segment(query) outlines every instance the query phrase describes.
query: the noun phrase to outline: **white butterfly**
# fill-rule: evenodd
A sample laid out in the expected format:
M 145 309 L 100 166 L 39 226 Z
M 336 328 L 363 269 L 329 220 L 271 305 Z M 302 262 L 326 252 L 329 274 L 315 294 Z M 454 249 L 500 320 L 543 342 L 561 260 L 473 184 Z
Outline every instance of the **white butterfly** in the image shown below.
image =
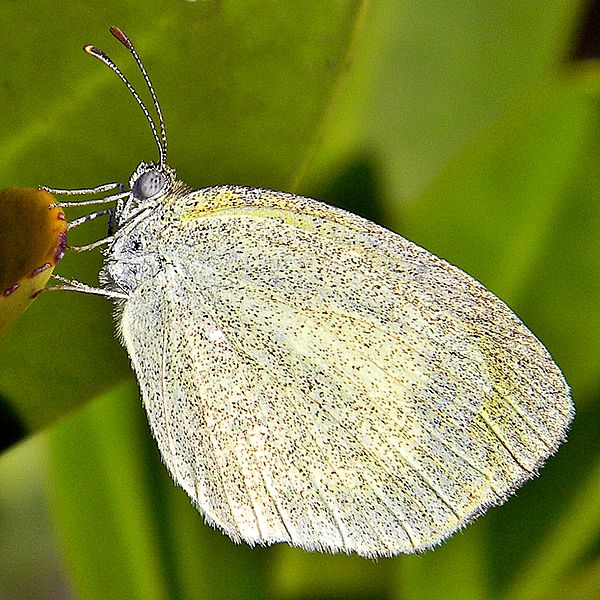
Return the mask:
M 258 545 L 285 542 L 308 549 L 353 552 L 370 557 L 417 551 L 433 546 L 495 504 L 499 504 L 535 473 L 564 439 L 574 410 L 564 378 L 544 347 L 503 302 L 462 271 L 399 236 L 358 216 L 304 197 L 261 189 L 226 186 L 191 191 L 166 164 L 166 137 L 161 111 L 148 76 L 130 40 L 116 27 L 110 31 L 133 54 L 148 84 L 159 118 L 160 134 L 137 93 L 106 54 L 89 45 L 84 49 L 119 74 L 144 111 L 159 147 L 160 161 L 140 164 L 129 183 L 129 190 L 93 202 L 117 201 L 111 212 L 110 238 L 93 244 L 107 243 L 100 290 L 68 279 L 62 288 L 101 294 L 116 300 L 118 332 L 131 358 L 151 427 L 168 470 L 208 521 L 236 540 Z M 115 185 L 61 193 L 106 192 Z

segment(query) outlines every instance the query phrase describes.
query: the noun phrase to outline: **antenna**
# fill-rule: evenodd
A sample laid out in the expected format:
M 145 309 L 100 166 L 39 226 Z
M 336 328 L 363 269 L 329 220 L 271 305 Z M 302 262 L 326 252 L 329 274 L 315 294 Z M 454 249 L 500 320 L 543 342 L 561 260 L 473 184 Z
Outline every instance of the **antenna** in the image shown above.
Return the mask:
M 144 114 L 151 128 L 153 136 L 159 152 L 159 162 L 161 167 L 166 166 L 167 148 L 167 144 L 166 131 L 161 109 L 155 92 L 149 77 L 141 60 L 129 38 L 117 27 L 111 27 L 110 32 L 121 44 L 127 48 L 134 58 L 143 76 L 149 90 L 155 108 L 158 116 L 160 129 L 160 137 L 157 131 L 156 126 L 146 106 L 137 92 L 132 85 L 108 55 L 101 50 L 92 45 L 86 45 L 83 49 L 86 53 L 98 59 L 111 69 L 121 79 L 137 102 Z

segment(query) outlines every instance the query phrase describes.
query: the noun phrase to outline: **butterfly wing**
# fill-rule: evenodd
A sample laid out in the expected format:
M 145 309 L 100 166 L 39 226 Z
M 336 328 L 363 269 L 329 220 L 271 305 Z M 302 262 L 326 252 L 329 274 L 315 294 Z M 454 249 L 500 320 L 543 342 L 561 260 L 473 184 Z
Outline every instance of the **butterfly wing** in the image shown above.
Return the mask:
M 341 210 L 289 194 L 237 187 L 218 187 L 164 199 L 168 220 L 158 245 L 163 267 L 154 278 L 141 285 L 124 304 L 120 330 L 136 371 L 149 420 L 166 465 L 203 514 L 236 541 L 264 544 L 283 541 L 309 549 L 354 552 L 366 556 L 391 555 L 432 547 L 493 504 L 501 503 L 517 485 L 530 478 L 564 438 L 573 410 L 565 380 L 543 346 L 501 301 L 463 272 L 388 230 Z

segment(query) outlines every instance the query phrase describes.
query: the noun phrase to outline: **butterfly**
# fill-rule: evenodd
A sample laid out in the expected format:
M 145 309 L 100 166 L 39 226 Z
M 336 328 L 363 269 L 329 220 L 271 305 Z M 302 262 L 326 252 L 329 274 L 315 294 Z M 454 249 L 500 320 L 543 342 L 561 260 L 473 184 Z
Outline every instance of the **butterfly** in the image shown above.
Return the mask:
M 421 551 L 436 545 L 489 508 L 502 502 L 535 473 L 565 438 L 574 410 L 567 383 L 546 349 L 505 304 L 466 273 L 389 230 L 339 208 L 293 194 L 240 186 L 217 186 L 192 191 L 167 163 L 167 141 L 163 117 L 152 83 L 130 39 L 115 26 L 111 34 L 132 53 L 150 91 L 159 127 L 134 88 L 106 54 L 92 45 L 83 49 L 110 67 L 127 86 L 146 116 L 159 151 L 159 161 L 139 164 L 126 187 L 110 184 L 79 190 L 42 189 L 55 193 L 74 194 L 117 192 L 87 203 L 113 202 L 114 206 L 73 221 L 71 227 L 102 214 L 109 214 L 109 236 L 85 247 L 105 246 L 100 288 L 61 278 L 62 288 L 103 295 L 115 301 L 118 336 L 129 354 L 152 431 L 167 469 L 207 521 L 237 542 L 264 545 L 283 542 L 309 550 L 353 552 L 369 558 Z

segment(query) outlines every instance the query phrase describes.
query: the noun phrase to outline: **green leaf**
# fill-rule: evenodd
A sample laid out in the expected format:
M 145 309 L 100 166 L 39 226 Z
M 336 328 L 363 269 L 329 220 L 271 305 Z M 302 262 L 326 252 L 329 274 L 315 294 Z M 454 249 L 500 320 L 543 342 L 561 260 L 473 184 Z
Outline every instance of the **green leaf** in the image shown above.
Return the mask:
M 525 2 L 496 0 L 480 3 L 428 0 L 400 3 L 395 0 L 380 0 L 370 4 L 365 25 L 366 34 L 359 41 L 356 60 L 347 83 L 342 87 L 339 105 L 330 116 L 323 145 L 314 159 L 314 177 L 320 180 L 330 174 L 332 167 L 359 148 L 376 155 L 385 178 L 386 192 L 393 211 L 405 201 L 416 201 L 454 156 L 463 152 L 482 131 L 491 126 L 540 80 L 555 74 L 561 67 L 588 3 L 581 0 L 561 0 Z
M 584 397 L 600 383 L 600 374 L 593 366 L 600 364 L 600 313 L 597 309 L 600 285 L 597 275 L 600 262 L 600 188 L 598 184 L 600 127 L 597 122 L 600 93 L 600 65 L 593 65 L 541 82 L 504 118 L 455 159 L 421 198 L 403 209 L 399 217 L 408 236 L 472 274 L 507 302 L 546 343 L 577 393 Z M 582 339 L 588 339 L 583 355 L 579 350 Z
M 91 42 L 107 51 L 132 79 L 144 97 L 148 95 L 132 58 L 107 32 L 108 25 L 116 23 L 132 38 L 150 73 L 162 105 L 170 138 L 170 163 L 178 168 L 180 178 L 194 188 L 209 184 L 232 183 L 288 188 L 301 162 L 313 146 L 339 78 L 344 75 L 364 2 L 357 0 L 280 5 L 257 2 L 175 2 L 165 11 L 163 2 L 154 1 L 142 3 L 122 3 L 120 8 L 101 7 L 93 26 L 80 16 L 81 4 L 67 3 L 60 11 L 60 22 L 81 24 L 62 31 L 60 38 L 31 26 L 8 28 L 0 44 L 7 50 L 1 56 L 15 58 L 3 73 L 8 82 L 0 90 L 0 110 L 4 112 L 0 143 L 3 159 L 3 180 L 17 186 L 25 181 L 65 188 L 82 188 L 112 181 L 127 181 L 140 160 L 154 160 L 157 154 L 142 112 L 112 71 L 82 52 L 81 45 Z M 115 339 L 111 304 L 104 299 L 72 294 L 44 294 L 0 343 L 0 391 L 28 431 L 35 431 L 131 375 L 126 355 Z M 59 273 L 97 286 L 100 252 L 83 255 L 67 255 Z M 100 219 L 75 229 L 69 238 L 71 244 L 83 244 L 106 236 L 106 220 Z M 40 6 L 35 23 L 55 22 L 53 4 Z M 23 11 L 3 4 L 0 13 L 3 22 L 10 22 Z M 70 219 L 85 211 L 70 210 Z M 36 101 L 28 89 L 34 84 Z
M 154 515 L 147 474 L 153 463 L 148 461 L 144 451 L 147 446 L 147 432 L 137 413 L 141 412 L 135 387 L 129 383 L 104 398 L 100 398 L 76 414 L 70 422 L 61 424 L 53 429 L 50 438 L 51 457 L 49 475 L 55 521 L 60 529 L 66 563 L 75 588 L 84 599 L 122 598 L 160 600 L 168 597 L 169 581 L 161 558 L 160 535 Z
M 578 488 L 574 497 L 566 509 L 561 519 L 517 575 L 502 600 L 547 600 L 557 597 L 556 590 L 567 581 L 568 577 L 596 543 L 600 532 L 600 460 L 598 460 L 583 485 Z M 596 564 L 594 577 L 597 585 L 599 581 Z
M 488 575 L 485 557 L 485 541 L 482 528 L 479 523 L 469 527 L 467 531 L 459 533 L 434 552 L 429 552 L 421 556 L 407 556 L 398 559 L 397 578 L 393 597 L 402 600 L 485 600 L 488 596 Z

